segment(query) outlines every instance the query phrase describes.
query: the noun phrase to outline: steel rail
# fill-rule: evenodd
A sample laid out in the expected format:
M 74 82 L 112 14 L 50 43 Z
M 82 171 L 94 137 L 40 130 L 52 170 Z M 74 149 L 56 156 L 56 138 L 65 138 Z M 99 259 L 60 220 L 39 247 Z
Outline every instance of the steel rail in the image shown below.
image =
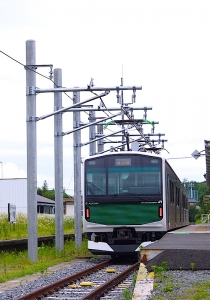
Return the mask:
M 99 299 L 109 290 L 114 286 L 115 286 L 121 282 L 123 280 L 131 273 L 139 268 L 139 262 L 137 262 L 123 272 L 121 274 L 117 275 L 104 284 L 98 287 L 91 292 L 87 295 L 81 298 L 80 300 L 90 300 Z
M 57 290 L 69 284 L 70 283 L 75 281 L 82 277 L 94 272 L 110 264 L 111 260 L 108 260 L 86 269 L 75 274 L 64 278 L 60 280 L 48 285 L 34 291 L 25 295 L 15 299 L 16 300 L 29 300 L 40 299 L 44 296 L 51 294 Z

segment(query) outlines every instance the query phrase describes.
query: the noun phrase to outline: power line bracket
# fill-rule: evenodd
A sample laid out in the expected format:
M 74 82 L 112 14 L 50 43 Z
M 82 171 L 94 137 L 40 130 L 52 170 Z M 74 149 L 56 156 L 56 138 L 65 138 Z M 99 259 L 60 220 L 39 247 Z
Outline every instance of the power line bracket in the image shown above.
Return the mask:
M 63 132 L 55 132 L 54 134 L 55 138 L 57 136 L 63 136 Z
M 26 96 L 31 95 L 35 95 L 36 93 L 35 89 L 36 91 L 36 87 L 34 86 L 27 86 L 26 89 Z
M 30 122 L 37 121 L 37 117 L 28 116 L 27 118 L 26 116 L 26 122 Z

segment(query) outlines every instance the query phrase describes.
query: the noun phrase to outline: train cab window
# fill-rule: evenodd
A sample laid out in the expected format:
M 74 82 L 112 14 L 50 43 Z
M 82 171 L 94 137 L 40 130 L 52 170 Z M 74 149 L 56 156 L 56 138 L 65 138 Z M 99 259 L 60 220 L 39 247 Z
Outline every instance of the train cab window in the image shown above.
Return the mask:
M 159 158 L 150 157 L 148 156 L 127 154 L 125 155 L 109 155 L 86 160 L 85 163 L 85 191 L 87 196 L 96 195 L 106 196 L 129 195 L 160 195 L 162 192 L 162 160 Z
M 94 173 L 87 173 L 86 182 L 86 195 L 105 195 L 106 193 L 106 178 L 105 174 L 102 174 L 98 172 Z

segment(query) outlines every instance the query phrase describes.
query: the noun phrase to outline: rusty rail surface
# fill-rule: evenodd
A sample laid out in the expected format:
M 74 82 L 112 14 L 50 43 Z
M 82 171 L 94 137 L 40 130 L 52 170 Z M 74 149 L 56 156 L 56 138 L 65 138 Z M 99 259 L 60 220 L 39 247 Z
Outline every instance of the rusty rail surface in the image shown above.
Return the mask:
M 113 287 L 120 283 L 122 281 L 131 273 L 139 268 L 139 262 L 137 262 L 120 274 L 109 280 L 109 281 L 102 285 L 98 287 L 87 295 L 81 298 L 80 300 L 89 300 L 100 299 L 101 295 L 102 296 Z
M 75 274 L 64 278 L 51 284 L 39 289 L 20 297 L 15 299 L 16 300 L 29 300 L 40 299 L 44 296 L 50 295 L 51 294 L 59 289 L 64 287 L 70 283 L 75 281 L 82 277 L 94 272 L 100 269 L 109 265 L 112 260 L 108 260 L 106 261 L 105 261 L 92 267 L 86 269 Z

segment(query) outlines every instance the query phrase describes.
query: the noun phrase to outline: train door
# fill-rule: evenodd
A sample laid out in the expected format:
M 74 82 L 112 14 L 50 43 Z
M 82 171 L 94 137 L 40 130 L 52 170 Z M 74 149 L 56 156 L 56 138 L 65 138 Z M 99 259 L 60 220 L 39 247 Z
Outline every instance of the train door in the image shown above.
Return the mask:
M 180 226 L 180 212 L 181 214 L 180 205 L 180 189 L 176 184 L 175 189 L 175 221 L 176 227 L 179 226 Z
M 174 184 L 174 183 L 171 179 L 170 177 L 170 211 L 169 215 L 170 221 L 170 228 L 174 228 L 175 224 L 176 216 L 175 199 Z
M 167 224 L 167 228 L 170 228 L 170 217 L 169 219 L 170 211 L 170 181 L 169 174 L 167 174 L 166 183 L 167 183 L 166 194 L 166 215 L 167 219 L 166 220 Z

